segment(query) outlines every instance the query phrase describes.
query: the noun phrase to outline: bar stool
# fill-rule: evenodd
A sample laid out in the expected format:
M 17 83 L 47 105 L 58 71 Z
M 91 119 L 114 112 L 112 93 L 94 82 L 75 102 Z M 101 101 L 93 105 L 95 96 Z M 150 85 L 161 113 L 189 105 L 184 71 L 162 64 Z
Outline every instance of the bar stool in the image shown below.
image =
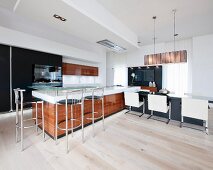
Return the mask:
M 81 127 L 82 131 L 82 142 L 84 142 L 84 103 L 83 90 L 74 90 L 70 91 L 66 90 L 67 91 L 62 91 L 63 94 L 65 94 L 65 99 L 63 99 L 57 102 L 56 105 L 56 115 L 55 134 L 55 141 L 57 145 L 58 137 L 58 130 L 62 130 L 65 131 L 66 137 L 66 152 L 69 153 L 68 136 L 69 131 L 71 131 L 73 137 L 73 131 L 76 129 Z M 65 119 L 59 120 L 58 115 L 58 107 L 59 105 L 63 106 L 64 104 L 65 108 Z M 81 116 L 79 121 L 79 118 L 74 118 L 74 112 L 75 114 L 77 109 L 78 110 L 76 107 L 80 105 L 81 107 Z M 69 115 L 68 104 L 70 107 L 70 117 Z M 63 125 L 65 121 L 65 127 L 64 129 Z M 78 125 L 74 127 L 74 123 Z M 70 125 L 69 123 L 70 121 Z
M 36 130 L 38 136 L 38 125 L 42 125 L 42 129 L 43 139 L 45 141 L 44 123 L 44 116 L 43 101 L 35 99 L 31 99 L 33 100 L 31 101 L 24 102 L 24 99 L 23 92 L 27 91 L 26 90 L 18 88 L 16 89 L 14 89 L 15 96 L 16 110 L 16 143 L 18 142 L 19 130 L 20 128 L 21 132 L 21 150 L 22 152 L 24 148 L 23 147 L 24 133 L 24 129 L 29 128 L 36 127 Z M 36 116 L 32 118 L 28 119 L 24 119 L 24 115 L 23 108 L 24 105 L 28 105 L 30 104 L 35 104 L 36 109 L 35 112 Z M 41 118 L 42 120 L 39 124 L 38 119 L 38 104 L 41 104 L 41 111 L 42 113 Z M 24 122 L 31 121 L 31 120 L 35 120 L 35 125 L 27 126 L 24 125 Z M 19 106 L 20 104 L 20 109 L 21 113 L 19 116 Z
M 95 134 L 94 129 L 94 125 L 95 121 L 102 118 L 103 128 L 103 130 L 105 130 L 104 121 L 104 88 L 95 88 L 93 89 L 89 89 L 90 93 L 92 90 L 92 95 L 86 96 L 85 95 L 85 100 L 91 100 L 92 102 L 92 113 L 88 116 L 86 117 L 85 115 L 85 119 L 90 120 L 92 120 L 93 136 L 94 138 Z M 101 102 L 101 113 L 98 113 L 98 111 L 95 111 L 95 101 L 99 103 L 100 100 Z

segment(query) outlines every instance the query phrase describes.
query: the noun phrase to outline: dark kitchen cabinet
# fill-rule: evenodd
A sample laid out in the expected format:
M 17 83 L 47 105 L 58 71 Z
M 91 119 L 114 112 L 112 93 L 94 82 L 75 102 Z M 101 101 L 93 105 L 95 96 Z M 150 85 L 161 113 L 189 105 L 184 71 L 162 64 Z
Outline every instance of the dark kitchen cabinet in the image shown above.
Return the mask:
M 9 111 L 10 109 L 10 48 L 9 46 L 1 45 L 0 46 L 0 112 Z
M 13 47 L 12 50 L 12 85 L 13 89 L 17 88 L 26 89 L 26 91 L 24 94 L 24 99 L 26 100 L 30 100 L 32 96 L 31 95 L 31 89 L 27 87 L 32 85 L 32 64 L 33 58 L 29 50 Z M 14 100 L 13 102 L 13 108 L 15 107 Z M 14 93 L 13 96 L 14 98 Z
M 27 56 L 27 57 L 31 62 L 31 64 L 48 65 L 53 66 L 62 66 L 62 56 L 48 53 L 32 50 L 25 49 L 21 48 L 14 48 L 19 54 L 17 55 L 21 56 L 19 55 L 23 56 Z
M 21 88 L 26 89 L 26 92 L 24 93 L 24 97 L 26 101 L 27 101 L 31 100 L 32 96 L 32 89 L 28 87 L 31 86 L 33 82 L 34 66 L 35 64 L 42 65 L 58 66 L 62 66 L 62 56 L 47 53 L 38 51 L 25 49 L 21 48 L 13 47 L 12 50 L 12 75 L 13 73 L 12 79 L 13 89 L 16 88 Z M 15 106 L 13 101 L 13 103 L 13 109 Z
M 62 66 L 62 56 L 47 53 L 33 50 L 26 49 L 15 47 L 11 47 L 12 54 L 12 58 L 11 62 L 12 66 L 12 87 L 11 85 L 12 93 L 12 100 L 13 98 L 12 105 L 13 109 L 15 109 L 14 96 L 14 94 L 13 89 L 18 88 L 26 89 L 26 92 L 24 94 L 24 98 L 26 101 L 31 100 L 32 96 L 32 90 L 28 87 L 32 85 L 33 81 L 33 75 L 34 67 L 32 67 L 36 64 L 43 65 L 58 66 Z M 11 106 L 10 105 L 10 47 L 5 45 L 0 45 L 0 99 L 0 112 L 2 112 L 9 111 Z

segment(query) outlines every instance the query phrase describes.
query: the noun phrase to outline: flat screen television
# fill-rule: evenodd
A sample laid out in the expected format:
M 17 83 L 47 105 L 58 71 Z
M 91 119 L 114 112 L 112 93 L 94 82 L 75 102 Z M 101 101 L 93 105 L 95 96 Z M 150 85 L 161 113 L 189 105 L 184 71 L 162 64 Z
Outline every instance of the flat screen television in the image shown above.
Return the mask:
M 55 66 L 43 65 L 39 65 L 35 64 L 34 66 L 33 64 L 33 82 L 37 83 L 42 82 L 48 83 L 49 82 L 62 82 L 62 71 L 61 67 Z

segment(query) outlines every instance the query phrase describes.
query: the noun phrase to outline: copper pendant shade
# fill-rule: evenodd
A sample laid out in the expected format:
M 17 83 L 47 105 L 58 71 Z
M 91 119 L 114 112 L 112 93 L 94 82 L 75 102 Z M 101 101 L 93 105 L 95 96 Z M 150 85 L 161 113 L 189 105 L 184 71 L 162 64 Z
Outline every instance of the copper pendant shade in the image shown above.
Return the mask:
M 174 15 L 174 32 L 173 36 L 174 40 L 174 50 L 171 52 L 160 53 L 156 54 L 155 51 L 155 44 L 156 40 L 155 31 L 155 24 L 156 16 L 153 17 L 154 23 L 154 54 L 146 55 L 144 57 L 144 65 L 157 65 L 161 64 L 176 63 L 180 63 L 187 62 L 187 52 L 186 50 L 176 51 L 176 37 L 179 35 L 176 32 L 176 22 L 175 24 L 176 18 L 176 9 L 172 10 L 172 11 Z

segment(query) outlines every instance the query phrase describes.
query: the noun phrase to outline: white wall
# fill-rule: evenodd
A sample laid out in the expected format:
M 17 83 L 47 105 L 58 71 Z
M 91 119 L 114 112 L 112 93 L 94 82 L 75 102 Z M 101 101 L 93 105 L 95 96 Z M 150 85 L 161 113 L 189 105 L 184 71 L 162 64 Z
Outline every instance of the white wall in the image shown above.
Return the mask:
M 204 36 L 196 37 L 193 38 L 193 65 L 192 69 L 193 73 L 192 84 L 193 84 L 192 88 L 192 92 L 195 94 L 201 95 L 204 96 L 208 96 L 212 97 L 213 95 L 213 33 L 212 35 L 208 35 Z
M 196 95 L 206 96 L 213 97 L 213 34 L 209 35 L 201 36 L 191 38 L 185 40 L 177 41 L 176 46 L 176 50 L 187 50 L 188 62 L 188 86 L 186 92 L 191 92 Z M 113 81 L 113 73 L 112 68 L 119 66 L 129 67 L 140 66 L 144 66 L 144 55 L 153 53 L 153 45 L 146 45 L 148 46 L 143 46 L 139 49 L 133 52 L 122 54 L 115 54 L 113 53 L 107 54 L 107 85 L 112 85 Z M 156 45 L 156 53 L 159 53 L 173 50 L 173 42 L 168 42 L 166 43 L 160 43 Z M 164 83 L 165 76 L 163 73 L 163 85 Z
M 113 85 L 113 73 L 112 68 L 119 67 L 131 67 L 144 66 L 144 55 L 151 54 L 153 54 L 153 45 L 145 45 L 147 46 L 143 46 L 139 49 L 132 52 L 121 54 L 117 54 L 113 53 L 107 54 L 107 84 L 108 86 Z M 192 39 L 187 39 L 185 40 L 177 41 L 176 44 L 176 50 L 187 50 L 189 68 L 191 68 L 192 54 Z M 173 42 L 168 42 L 164 43 L 160 43 L 156 44 L 156 53 L 161 53 L 171 51 L 173 51 Z M 191 86 L 192 78 L 191 71 L 189 71 L 188 76 L 188 85 L 187 92 L 191 92 Z M 163 86 L 164 88 L 165 77 L 163 73 Z
M 75 60 L 78 61 L 83 61 L 86 63 L 95 63 L 99 66 L 100 74 L 99 79 L 101 84 L 104 85 L 106 84 L 106 54 L 105 50 L 101 49 L 97 49 L 97 52 L 93 52 L 84 50 L 83 49 L 75 48 L 71 46 L 46 39 L 38 37 L 32 35 L 17 31 L 5 28 L 6 27 L 0 27 L 0 43 L 3 44 L 19 47 L 35 50 L 37 50 L 50 53 L 66 56 L 66 58 L 70 58 L 71 61 Z

